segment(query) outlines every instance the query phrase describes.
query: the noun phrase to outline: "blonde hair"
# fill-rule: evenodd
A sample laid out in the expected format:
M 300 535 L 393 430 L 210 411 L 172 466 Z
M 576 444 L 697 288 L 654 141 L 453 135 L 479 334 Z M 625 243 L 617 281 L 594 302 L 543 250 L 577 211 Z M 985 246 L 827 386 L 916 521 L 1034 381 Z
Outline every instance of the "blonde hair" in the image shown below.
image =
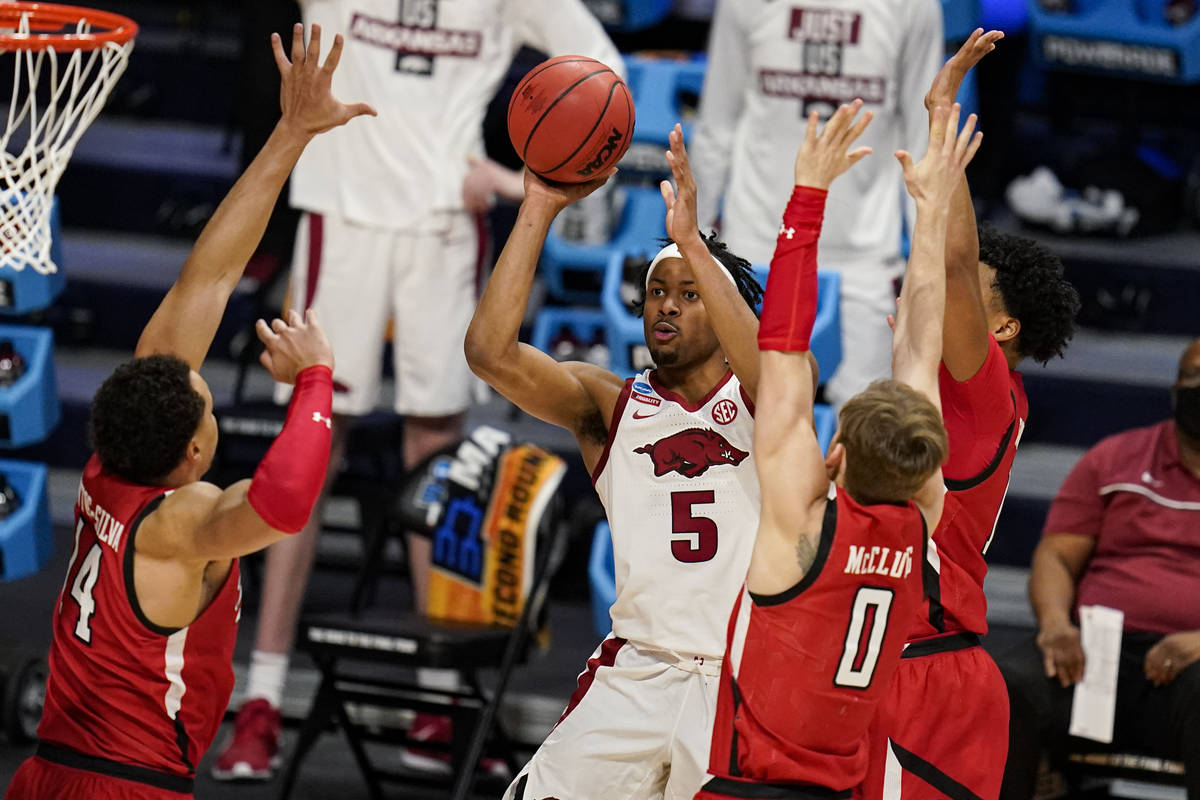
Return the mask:
M 846 451 L 845 488 L 860 503 L 907 502 L 945 461 L 948 453 L 948 438 L 941 415 L 929 400 L 906 384 L 895 380 L 877 380 L 845 404 L 839 414 L 840 439 Z

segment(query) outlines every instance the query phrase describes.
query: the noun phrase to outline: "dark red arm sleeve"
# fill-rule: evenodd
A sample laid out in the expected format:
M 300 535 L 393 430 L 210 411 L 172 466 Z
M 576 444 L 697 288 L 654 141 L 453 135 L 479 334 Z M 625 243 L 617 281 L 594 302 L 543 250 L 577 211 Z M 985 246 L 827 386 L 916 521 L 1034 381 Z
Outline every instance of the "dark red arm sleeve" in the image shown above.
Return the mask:
M 784 214 L 775 252 L 771 262 L 758 337 L 759 349 L 800 352 L 808 350 L 818 304 L 817 245 L 822 225 L 827 191 L 808 187 L 796 186 Z
M 289 533 L 297 533 L 305 526 L 323 487 L 330 454 L 331 434 L 332 371 L 326 366 L 314 366 L 303 370 L 297 377 L 284 425 L 254 474 L 247 496 L 248 503 L 271 528 Z

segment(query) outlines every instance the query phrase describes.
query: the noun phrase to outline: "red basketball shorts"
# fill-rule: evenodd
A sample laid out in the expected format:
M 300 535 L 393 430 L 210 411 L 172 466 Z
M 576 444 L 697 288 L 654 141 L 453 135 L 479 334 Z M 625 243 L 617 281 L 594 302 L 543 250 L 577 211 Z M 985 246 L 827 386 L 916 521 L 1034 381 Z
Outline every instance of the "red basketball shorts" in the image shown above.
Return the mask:
M 1000 671 L 973 634 L 954 634 L 909 645 L 870 729 L 868 772 L 859 796 L 868 800 L 927 800 L 938 797 L 997 799 L 1007 757 L 1009 713 L 1007 690 Z
M 33 755 L 23 762 L 17 771 L 5 795 L 3 800 L 55 800 L 71 798 L 86 798 L 90 800 L 186 800 L 193 795 L 170 791 L 145 784 L 49 762 Z

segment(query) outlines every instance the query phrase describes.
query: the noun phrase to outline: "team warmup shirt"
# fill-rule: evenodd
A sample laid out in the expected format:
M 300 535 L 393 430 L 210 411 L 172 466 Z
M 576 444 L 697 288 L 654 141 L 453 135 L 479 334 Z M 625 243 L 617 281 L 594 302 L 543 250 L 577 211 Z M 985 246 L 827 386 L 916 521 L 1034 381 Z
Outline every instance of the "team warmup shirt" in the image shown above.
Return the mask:
M 1010 369 L 999 345 L 992 337 L 984 364 L 974 376 L 963 382 L 956 381 L 942 364 L 939 369 L 939 389 L 949 441 L 949 456 L 943 472 L 947 493 L 942 519 L 933 534 L 925 568 L 931 571 L 931 595 L 910 638 L 918 639 L 950 632 L 968 632 L 982 635 L 987 632 L 986 601 L 983 587 L 987 569 L 986 555 L 1009 485 L 1011 469 L 1028 414 L 1028 403 L 1020 374 Z
M 658 384 L 652 369 L 626 381 L 614 411 L 607 446 L 593 472 L 594 485 L 606 510 L 612 534 L 617 598 L 610 612 L 615 636 L 647 649 L 718 662 L 724 653 L 729 613 L 749 567 L 760 511 L 760 490 L 751 452 L 753 433 L 753 405 L 731 371 L 696 406 Z
M 764 597 L 743 590 L 729 622 L 727 655 L 723 667 L 709 771 L 714 777 L 699 796 L 764 797 L 761 785 L 824 787 L 838 792 L 850 789 L 862 779 L 867 763 L 867 728 L 900 658 L 909 620 L 917 613 L 923 592 L 920 562 L 926 539 L 923 516 L 913 503 L 859 505 L 842 489 L 827 503 L 816 559 L 805 577 L 790 591 Z
M 705 231 L 717 220 L 723 192 L 722 237 L 733 251 L 755 263 L 768 263 L 775 247 L 780 209 L 785 207 L 793 187 L 793 161 L 812 109 L 827 120 L 839 105 L 861 97 L 876 118 L 855 145 L 871 146 L 875 151 L 831 186 L 820 245 L 820 262 L 824 267 L 858 261 L 884 261 L 898 256 L 904 193 L 902 175 L 891 155 L 898 148 L 908 149 L 917 159 L 924 151 L 929 129 L 923 98 L 944 58 L 941 12 L 936 0 L 722 0 L 717 4 L 708 50 L 709 64 L 690 154 L 698 188 L 698 220 Z
M 468 170 L 468 156 L 484 156 L 483 125 L 486 110 L 522 43 L 553 55 L 573 53 L 595 57 L 623 75 L 623 61 L 597 21 L 578 0 L 302 0 L 305 23 L 321 25 L 326 43 L 342 32 L 346 43 L 331 86 L 335 95 L 346 102 L 368 102 L 378 111 L 378 117 L 330 130 L 310 142 L 291 176 L 290 204 L 305 211 L 339 216 L 359 225 L 394 230 L 441 230 L 436 213 L 463 210 L 462 185 Z
M 1126 431 L 1106 438 L 1089 450 L 1068 475 L 1051 507 L 1042 534 L 1072 534 L 1095 538 L 1095 550 L 1078 587 L 1077 606 L 1095 604 L 1123 609 L 1125 629 L 1165 634 L 1200 629 L 1200 605 L 1194 600 L 1200 588 L 1200 480 L 1181 462 L 1173 419 L 1152 426 Z
M 75 510 L 75 544 L 54 616 L 45 705 L 37 736 L 44 745 L 188 780 L 212 741 L 235 685 L 232 663 L 241 596 L 238 562 L 234 561 L 224 583 L 198 618 L 187 627 L 176 629 L 157 627 L 143 616 L 133 590 L 134 544 L 140 522 L 158 506 L 168 489 L 128 483 L 104 471 L 94 454 L 84 469 Z

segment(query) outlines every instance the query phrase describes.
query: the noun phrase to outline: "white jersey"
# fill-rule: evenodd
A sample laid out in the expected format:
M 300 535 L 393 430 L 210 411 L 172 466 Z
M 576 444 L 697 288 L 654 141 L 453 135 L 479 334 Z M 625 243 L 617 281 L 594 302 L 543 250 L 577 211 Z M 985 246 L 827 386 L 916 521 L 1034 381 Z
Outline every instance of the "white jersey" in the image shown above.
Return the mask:
M 320 23 L 327 48 L 336 32 L 345 35 L 344 50 L 332 84 L 335 95 L 346 102 L 368 102 L 379 112 L 376 119 L 359 119 L 313 139 L 291 175 L 291 205 L 306 211 L 335 215 L 361 225 L 400 230 L 439 230 L 449 223 L 434 218 L 440 212 L 463 210 L 462 187 L 468 168 L 468 156 L 482 156 L 484 115 L 520 45 L 525 44 L 553 55 L 580 54 L 596 58 L 624 75 L 622 59 L 598 22 L 579 0 L 302 0 L 305 23 Z
M 729 373 L 697 407 L 657 384 L 651 369 L 627 381 L 613 414 L 608 446 L 595 471 L 594 485 L 605 507 L 612 532 L 617 598 L 611 609 L 614 635 L 646 648 L 716 661 L 723 657 L 730 613 L 748 570 L 759 519 L 760 491 L 752 456 L 753 408 L 736 377 Z
M 943 33 L 939 0 L 719 0 L 709 43 L 709 64 L 690 154 L 699 190 L 699 220 L 703 229 L 713 225 L 724 192 L 722 237 L 734 252 L 756 263 L 768 263 L 774 251 L 780 218 L 793 188 L 793 166 L 810 111 L 817 109 L 826 120 L 839 105 L 860 97 L 876 117 L 855 146 L 872 146 L 874 153 L 832 184 L 819 246 L 822 265 L 838 266 L 865 260 L 882 261 L 898 256 L 904 194 L 902 172 L 892 153 L 902 147 L 919 159 L 927 143 L 927 116 L 922 100 L 943 60 Z

